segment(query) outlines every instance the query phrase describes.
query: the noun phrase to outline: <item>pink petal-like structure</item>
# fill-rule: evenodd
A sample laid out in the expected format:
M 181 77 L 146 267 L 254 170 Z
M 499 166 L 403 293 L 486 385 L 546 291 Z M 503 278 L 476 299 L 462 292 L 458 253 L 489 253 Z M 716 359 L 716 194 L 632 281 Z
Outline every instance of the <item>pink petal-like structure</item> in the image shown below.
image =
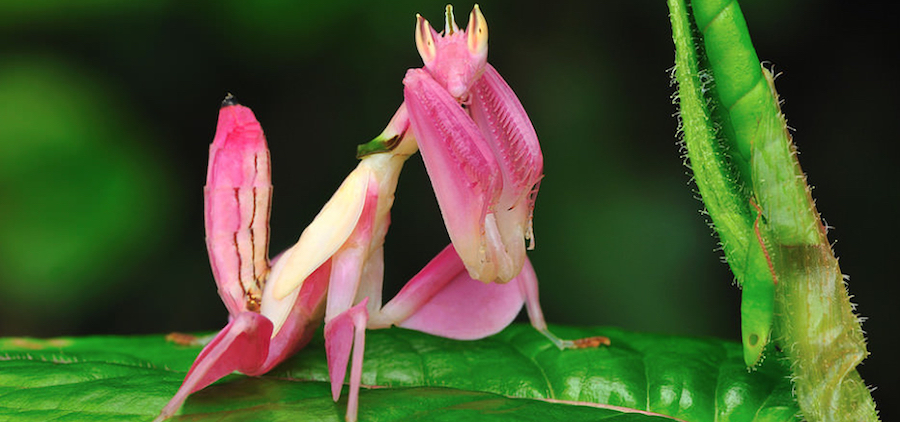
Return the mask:
M 347 421 L 356 419 L 359 391 L 361 379 L 365 338 L 365 331 L 368 318 L 368 312 L 366 308 L 368 301 L 367 297 L 358 304 L 343 312 L 327 323 L 325 327 L 326 353 L 334 402 L 339 399 L 342 388 L 351 351 L 353 359 L 351 366 L 350 388 L 346 416 Z
M 269 153 L 261 126 L 250 109 L 240 105 L 229 94 L 220 110 L 216 133 L 210 149 L 207 183 L 204 190 L 206 241 L 212 270 L 222 299 L 231 316 L 246 310 L 258 311 L 263 284 L 269 270 L 268 253 L 269 230 L 268 226 L 272 192 Z
M 156 419 L 162 421 L 174 414 L 190 394 L 235 371 L 250 375 L 263 374 L 306 345 L 323 318 L 330 267 L 325 265 L 315 271 L 297 288 L 292 291 L 289 300 L 281 301 L 268 309 L 286 310 L 285 322 L 276 327 L 266 312 L 260 313 L 267 280 L 270 273 L 268 254 L 268 222 L 271 199 L 271 183 L 268 150 L 261 127 L 250 109 L 239 105 L 229 94 L 220 110 L 216 135 L 210 149 L 210 159 L 205 197 L 207 242 L 211 265 L 220 295 L 229 312 L 230 321 L 201 351 L 178 390 Z M 276 270 L 280 267 L 276 257 Z
M 221 378 L 235 371 L 254 376 L 264 374 L 308 344 L 322 320 L 328 277 L 328 266 L 324 266 L 309 277 L 298 292 L 297 303 L 301 305 L 294 306 L 287 323 L 273 336 L 273 325 L 269 318 L 261 314 L 249 311 L 245 311 L 233 316 L 230 321 L 199 354 L 178 391 L 160 413 L 155 421 L 161 421 L 173 415 L 178 410 L 189 395 L 204 388 Z
M 398 320 L 398 326 L 448 338 L 463 340 L 479 339 L 497 333 L 510 324 L 521 310 L 525 300 L 520 284 L 526 274 L 525 270 L 508 283 L 485 283 L 472 279 L 468 274 L 462 261 L 452 246 L 448 246 L 404 286 L 402 290 L 383 308 L 382 313 L 410 314 Z
M 444 33 L 438 34 L 422 16 L 417 19 L 416 40 L 425 68 L 408 70 L 404 83 L 404 96 L 412 130 L 419 146 L 452 242 L 472 277 L 485 282 L 509 282 L 522 270 L 525 260 L 525 238 L 533 238 L 531 220 L 538 183 L 542 177 L 543 158 L 535 131 L 520 102 L 504 80 L 487 61 L 487 25 L 477 5 L 472 12 L 467 30 L 460 31 L 453 20 L 452 8 L 448 6 Z
M 235 371 L 248 372 L 255 372 L 267 356 L 269 341 L 272 331 L 272 325 L 270 321 L 257 313 L 246 311 L 238 314 L 215 337 L 201 352 L 190 369 L 180 389 L 164 408 L 157 420 L 162 420 L 174 414 L 189 395 L 211 384 L 221 378 Z
M 562 340 L 549 331 L 540 306 L 537 276 L 529 260 L 525 260 L 522 271 L 508 283 L 484 283 L 472 278 L 452 245 L 448 245 L 402 288 L 400 292 L 369 320 L 369 328 L 381 328 L 392 325 L 424 332 L 443 337 L 464 340 L 474 340 L 498 333 L 513 321 L 524 305 L 532 325 L 561 349 L 591 347 L 608 343 L 607 339 L 601 337 L 573 340 Z

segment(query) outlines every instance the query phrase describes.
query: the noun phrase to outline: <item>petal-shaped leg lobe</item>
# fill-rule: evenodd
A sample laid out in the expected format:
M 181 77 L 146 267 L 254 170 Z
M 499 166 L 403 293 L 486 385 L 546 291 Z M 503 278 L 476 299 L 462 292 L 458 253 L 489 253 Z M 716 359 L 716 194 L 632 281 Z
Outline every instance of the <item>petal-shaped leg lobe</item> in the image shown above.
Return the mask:
M 193 388 L 192 392 L 201 389 L 222 377 L 235 371 L 244 372 L 252 372 L 258 368 L 268 354 L 269 342 L 272 332 L 272 325 L 270 321 L 257 313 L 249 312 L 243 312 L 235 317 L 200 353 L 188 373 L 186 379 L 199 376 L 198 382 Z
M 254 376 L 264 374 L 306 345 L 310 340 L 323 317 L 325 297 L 329 278 L 329 267 L 323 266 L 308 278 L 290 302 L 294 304 L 287 317 L 286 321 L 273 337 L 273 323 L 266 315 L 248 311 L 237 314 L 226 327 L 215 336 L 212 340 L 200 353 L 179 390 L 163 410 L 157 420 L 163 420 L 175 413 L 189 395 L 211 384 L 217 380 L 235 371 Z
M 379 313 L 373 315 L 369 328 L 383 328 L 393 325 L 444 337 L 463 340 L 479 339 L 499 332 L 511 323 L 525 304 L 532 325 L 560 349 L 594 347 L 610 344 L 606 337 L 593 337 L 575 340 L 562 340 L 548 330 L 539 302 L 537 276 L 529 260 L 525 259 L 522 271 L 508 283 L 482 283 L 470 277 L 451 244 L 441 252 L 400 291 Z
M 190 369 L 182 385 L 176 394 L 164 408 L 157 420 L 163 420 L 176 412 L 188 395 L 209 385 L 221 378 L 235 371 L 250 373 L 255 372 L 266 359 L 272 330 L 272 323 L 266 318 L 254 312 L 242 312 L 235 317 L 201 352 Z
M 341 314 L 325 325 L 326 352 L 329 371 L 329 376 L 332 386 L 333 400 L 338 401 L 346 374 L 347 366 L 349 362 L 353 339 L 353 328 L 352 318 L 345 314 Z
M 365 299 L 358 304 L 340 314 L 327 323 L 325 327 L 326 353 L 334 402 L 339 399 L 352 349 L 353 359 L 351 371 L 350 388 L 346 419 L 350 421 L 355 421 L 358 407 L 358 396 L 362 370 L 365 331 L 368 318 L 367 305 L 368 299 Z
M 403 294 L 407 287 L 385 307 L 403 307 L 403 299 L 419 306 L 404 320 L 395 322 L 399 326 L 449 338 L 466 340 L 482 338 L 497 333 L 510 324 L 520 311 L 524 302 L 524 297 L 516 279 L 504 284 L 494 283 L 484 283 L 471 278 L 452 246 L 448 246 L 408 284 L 424 293 L 429 293 L 430 297 L 422 298 Z M 433 283 L 440 289 L 436 291 L 421 287 Z M 455 272 L 441 272 L 447 269 L 455 269 Z
M 449 283 L 453 280 L 458 273 L 465 271 L 465 267 L 454 248 L 452 244 L 446 247 L 417 274 L 404 285 L 400 292 L 395 296 L 376 313 L 371 314 L 368 328 L 373 329 L 387 328 L 393 325 L 397 325 L 406 320 L 429 301 Z

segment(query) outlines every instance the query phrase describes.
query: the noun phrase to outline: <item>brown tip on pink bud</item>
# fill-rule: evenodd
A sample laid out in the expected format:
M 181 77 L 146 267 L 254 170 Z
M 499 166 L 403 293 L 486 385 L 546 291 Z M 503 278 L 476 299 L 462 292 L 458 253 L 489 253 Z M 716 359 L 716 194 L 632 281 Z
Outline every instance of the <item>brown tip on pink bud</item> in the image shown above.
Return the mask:
M 226 97 L 224 99 L 221 104 L 221 108 L 226 108 L 224 107 L 239 105 L 239 103 L 236 98 L 236 97 L 231 94 L 232 93 L 227 93 Z

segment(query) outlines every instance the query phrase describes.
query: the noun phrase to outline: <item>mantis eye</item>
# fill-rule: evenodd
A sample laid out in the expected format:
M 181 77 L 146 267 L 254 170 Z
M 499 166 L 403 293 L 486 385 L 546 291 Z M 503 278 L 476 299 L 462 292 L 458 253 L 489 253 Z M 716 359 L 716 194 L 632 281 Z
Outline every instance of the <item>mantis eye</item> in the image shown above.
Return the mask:
M 417 14 L 416 31 L 415 40 L 418 51 L 426 66 L 435 60 L 436 50 L 433 31 L 429 22 L 420 15 Z
M 488 34 L 487 25 L 483 15 L 479 7 L 476 3 L 470 15 L 467 30 L 467 46 L 471 54 L 475 56 L 482 56 L 486 57 L 487 53 L 487 46 Z

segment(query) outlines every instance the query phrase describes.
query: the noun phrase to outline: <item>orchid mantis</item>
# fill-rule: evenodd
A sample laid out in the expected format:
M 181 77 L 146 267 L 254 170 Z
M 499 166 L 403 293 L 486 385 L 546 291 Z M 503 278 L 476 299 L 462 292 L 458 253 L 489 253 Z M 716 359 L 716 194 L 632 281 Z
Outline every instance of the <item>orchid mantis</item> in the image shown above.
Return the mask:
M 509 325 L 525 304 L 532 325 L 560 348 L 596 347 L 609 341 L 601 336 L 573 341 L 559 339 L 548 330 L 539 305 L 536 273 L 525 255 L 525 238 L 532 238 L 531 218 L 537 184 L 542 176 L 542 156 L 533 127 L 512 91 L 487 61 L 487 26 L 476 4 L 465 32 L 457 28 L 448 5 L 444 35 L 436 33 L 424 18 L 417 16 L 416 43 L 426 67 L 408 71 L 404 83 L 404 101 L 380 136 L 360 147 L 360 162 L 301 235 L 298 243 L 268 262 L 268 220 L 271 198 L 269 155 L 261 128 L 252 112 L 229 97 L 224 101 L 212 146 L 205 195 L 207 242 L 213 274 L 231 318 L 227 326 L 202 350 L 178 391 L 156 420 L 172 416 L 189 395 L 235 370 L 250 375 L 261 375 L 304 346 L 324 318 L 327 359 L 334 401 L 339 399 L 349 362 L 351 370 L 346 420 L 356 421 L 366 328 L 385 328 L 394 325 L 455 339 L 478 339 L 498 332 Z M 452 241 L 391 300 L 382 306 L 383 246 L 398 177 L 405 160 L 420 148 Z

